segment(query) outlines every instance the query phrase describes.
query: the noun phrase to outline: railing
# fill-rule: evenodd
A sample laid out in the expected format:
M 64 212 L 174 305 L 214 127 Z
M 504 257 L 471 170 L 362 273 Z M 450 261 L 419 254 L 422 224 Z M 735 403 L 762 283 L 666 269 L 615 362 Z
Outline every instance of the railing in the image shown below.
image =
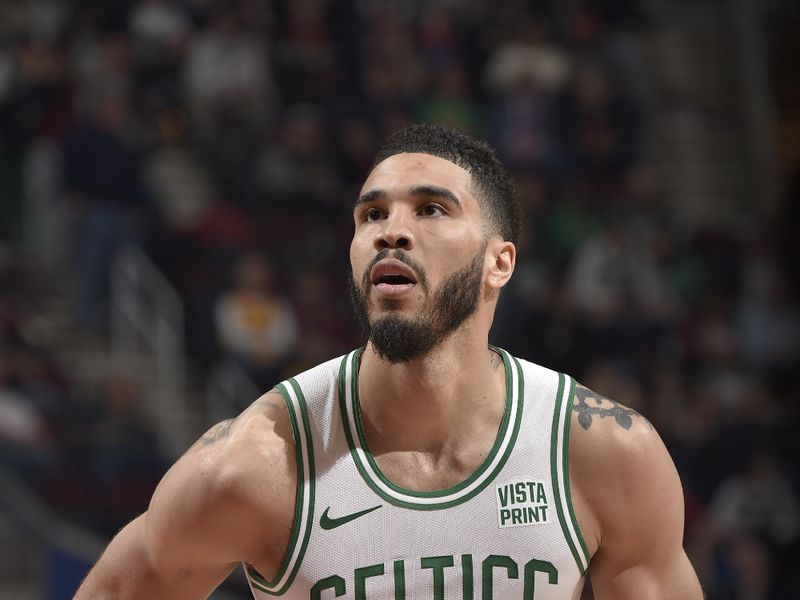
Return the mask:
M 115 261 L 112 274 L 111 323 L 112 358 L 115 370 L 126 373 L 139 380 L 153 382 L 153 393 L 147 396 L 149 414 L 155 421 L 161 447 L 168 456 L 176 457 L 189 445 L 191 436 L 186 398 L 184 346 L 184 315 L 182 302 L 176 291 L 140 248 L 128 245 L 119 254 Z
M 50 600 L 60 600 L 71 597 L 88 569 L 96 560 L 104 546 L 102 539 L 63 520 L 34 494 L 11 472 L 0 467 L 0 510 L 8 516 L 13 529 L 4 533 L 11 538 L 4 541 L 14 545 L 17 552 L 24 552 L 24 548 L 30 548 L 29 554 L 35 558 L 35 563 L 19 573 L 17 583 L 23 583 L 38 591 L 37 596 Z

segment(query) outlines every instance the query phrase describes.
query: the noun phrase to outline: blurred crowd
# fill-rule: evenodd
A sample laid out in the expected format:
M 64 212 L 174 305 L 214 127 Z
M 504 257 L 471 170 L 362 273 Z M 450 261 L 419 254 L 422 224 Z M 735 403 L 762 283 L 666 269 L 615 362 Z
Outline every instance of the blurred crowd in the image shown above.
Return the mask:
M 515 354 L 574 375 L 584 384 L 643 412 L 660 430 L 682 476 L 687 504 L 686 544 L 710 600 L 796 598 L 800 585 L 799 437 L 800 283 L 777 226 L 766 221 L 753 198 L 752 221 L 745 225 L 688 225 L 664 197 L 646 151 L 648 112 L 644 91 L 648 78 L 640 40 L 655 24 L 634 0 L 473 0 L 429 2 L 405 0 L 74 0 L 0 1 L 0 237 L 10 249 L 29 243 L 42 258 L 69 271 L 75 283 L 72 316 L 77 328 L 103 336 L 108 326 L 109 269 L 122 245 L 139 244 L 178 290 L 187 310 L 187 353 L 203 371 L 228 360 L 242 367 L 261 388 L 362 343 L 345 296 L 352 204 L 382 137 L 407 123 L 425 121 L 451 124 L 489 141 L 519 182 L 527 219 L 516 273 L 499 306 L 491 339 Z M 136 383 L 112 376 L 96 398 L 78 400 L 68 375 L 36 333 L 36 317 L 13 289 L 18 279 L 12 257 L 0 256 L 0 458 L 69 518 L 107 535 L 143 508 L 165 465 L 150 427 L 137 415 Z

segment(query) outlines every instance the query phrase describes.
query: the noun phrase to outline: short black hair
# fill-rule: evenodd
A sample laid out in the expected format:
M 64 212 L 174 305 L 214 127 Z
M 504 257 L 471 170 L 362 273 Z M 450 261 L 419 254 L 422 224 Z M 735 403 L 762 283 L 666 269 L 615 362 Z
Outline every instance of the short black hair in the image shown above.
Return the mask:
M 507 171 L 497 158 L 493 149 L 486 143 L 475 139 L 462 131 L 438 124 L 414 124 L 399 130 L 390 135 L 377 153 L 373 167 L 387 158 L 399 153 L 422 153 L 440 157 L 453 163 L 469 172 L 475 189 L 482 198 L 482 210 L 491 222 L 495 233 L 499 234 L 503 239 L 518 244 L 521 232 L 521 208 L 516 187 Z

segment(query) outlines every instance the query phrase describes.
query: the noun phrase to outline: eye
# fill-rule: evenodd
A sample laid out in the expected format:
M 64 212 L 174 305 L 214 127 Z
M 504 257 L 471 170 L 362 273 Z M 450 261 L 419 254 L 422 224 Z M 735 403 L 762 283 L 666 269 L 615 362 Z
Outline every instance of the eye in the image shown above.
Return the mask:
M 363 213 L 362 217 L 364 221 L 369 222 L 373 222 L 378 220 L 383 217 L 383 211 L 377 208 L 373 207 L 368 209 Z
M 444 209 L 440 205 L 433 203 L 429 203 L 422 206 L 421 213 L 425 216 L 431 216 L 429 217 L 440 216 L 445 214 Z

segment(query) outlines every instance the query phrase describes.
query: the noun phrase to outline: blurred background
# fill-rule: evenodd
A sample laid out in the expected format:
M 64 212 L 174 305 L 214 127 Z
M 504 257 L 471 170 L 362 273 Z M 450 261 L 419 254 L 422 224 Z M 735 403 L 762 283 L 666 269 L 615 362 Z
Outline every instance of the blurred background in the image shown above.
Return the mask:
M 451 124 L 490 141 L 520 184 L 527 217 L 518 269 L 499 307 L 491 341 L 522 357 L 574 375 L 585 384 L 644 413 L 658 427 L 681 473 L 686 499 L 686 546 L 710 600 L 800 598 L 799 422 L 800 410 L 800 271 L 797 267 L 800 212 L 800 4 L 795 0 L 236 0 L 0 0 L 0 598 L 67 599 L 110 536 L 144 508 L 163 471 L 210 423 L 233 416 L 278 380 L 362 344 L 345 295 L 352 204 L 382 137 L 407 123 L 425 121 Z M 212 597 L 233 600 L 248 597 L 237 573 Z

